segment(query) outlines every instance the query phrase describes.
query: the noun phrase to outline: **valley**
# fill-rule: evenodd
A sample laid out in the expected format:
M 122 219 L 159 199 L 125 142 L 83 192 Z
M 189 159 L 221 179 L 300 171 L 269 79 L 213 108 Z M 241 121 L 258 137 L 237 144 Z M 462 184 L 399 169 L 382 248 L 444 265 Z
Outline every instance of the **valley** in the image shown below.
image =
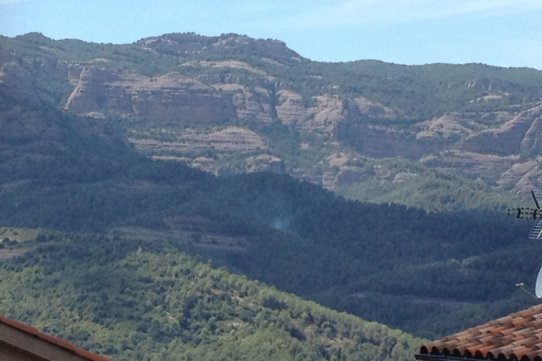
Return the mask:
M 76 40 L 55 40 L 33 33 L 13 38 L 0 37 L 0 272 L 0 306 L 4 315 L 24 321 L 119 360 L 168 360 L 181 353 L 186 360 L 253 355 L 252 359 L 309 360 L 409 360 L 423 338 L 436 338 L 531 305 L 536 301 L 514 286 L 521 282 L 532 289 L 542 256 L 540 245 L 526 239 L 533 222 L 506 216 L 506 208 L 530 204 L 529 192 L 540 187 L 542 73 L 533 69 L 492 67 L 479 64 L 408 66 L 371 61 L 326 64 L 305 59 L 280 41 L 254 39 L 235 34 L 207 37 L 194 34 L 167 34 L 122 45 L 88 43 Z

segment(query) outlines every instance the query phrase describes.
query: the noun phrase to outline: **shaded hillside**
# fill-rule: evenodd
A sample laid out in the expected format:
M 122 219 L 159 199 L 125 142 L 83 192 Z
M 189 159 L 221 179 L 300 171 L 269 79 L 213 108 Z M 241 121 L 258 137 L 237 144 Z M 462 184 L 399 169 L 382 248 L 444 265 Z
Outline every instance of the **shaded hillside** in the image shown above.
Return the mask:
M 40 84 L 37 76 L 21 65 L 15 57 L 0 46 L 0 130 L 0 171 L 2 182 L 2 189 L 9 188 L 9 181 L 30 180 L 34 178 L 46 178 L 55 179 L 60 182 L 80 181 L 87 178 L 98 179 L 110 176 L 120 164 L 119 159 L 139 158 L 130 148 L 116 125 L 60 112 L 50 101 L 47 91 L 53 90 L 54 84 Z
M 170 240 L 178 243 L 183 251 L 209 259 L 231 270 L 341 310 L 347 310 L 364 318 L 386 323 L 419 335 L 433 337 L 465 327 L 476 321 L 470 313 L 483 307 L 478 317 L 487 319 L 529 304 L 531 300 L 513 288 L 518 281 L 531 285 L 541 255 L 535 244 L 524 241 L 531 222 L 518 222 L 502 214 L 476 211 L 448 214 L 432 214 L 395 205 L 373 205 L 344 200 L 309 183 L 302 183 L 288 176 L 266 173 L 220 178 L 175 163 L 141 160 L 136 163 L 126 163 L 108 178 L 89 178 L 79 181 L 62 182 L 45 174 L 28 182 L 14 182 L 0 193 L 0 224 L 106 233 L 119 239 L 152 241 Z M 490 263 L 494 257 L 498 265 L 511 254 L 516 254 L 513 259 L 522 259 L 521 267 L 501 269 Z M 404 275 L 413 275 L 409 282 L 403 280 Z
M 24 87 L 18 93 L 37 98 L 51 107 L 109 122 L 122 127 L 139 151 L 154 158 L 188 162 L 192 166 L 216 174 L 234 174 L 258 171 L 286 172 L 358 199 L 380 201 L 383 197 L 370 191 L 375 183 L 395 190 L 395 202 L 432 208 L 436 201 L 425 194 L 426 187 L 416 187 L 431 181 L 440 197 L 437 209 L 486 208 L 512 201 L 498 196 L 505 191 L 525 193 L 542 184 L 538 160 L 540 156 L 540 100 L 542 96 L 542 73 L 530 68 L 505 69 L 477 64 L 406 66 L 369 61 L 334 64 L 309 61 L 276 40 L 258 40 L 235 34 L 207 37 L 191 34 L 168 34 L 123 45 L 85 43 L 77 40 L 54 41 L 39 34 L 28 34 L 15 38 L 0 38 L 2 84 L 10 84 L 25 75 Z M 473 203 L 470 199 L 449 204 L 449 183 L 471 191 L 480 189 L 486 196 Z M 406 165 L 399 169 L 390 165 L 390 158 L 401 160 Z
M 38 241 L 28 241 L 23 244 L 33 250 L 17 258 L 0 262 L 0 306 L 3 314 L 29 323 L 84 347 L 118 360 L 164 361 L 175 360 L 412 360 L 421 340 L 376 323 L 365 322 L 352 316 L 332 311 L 261 284 L 196 261 L 165 242 L 129 242 L 99 237 L 40 233 Z

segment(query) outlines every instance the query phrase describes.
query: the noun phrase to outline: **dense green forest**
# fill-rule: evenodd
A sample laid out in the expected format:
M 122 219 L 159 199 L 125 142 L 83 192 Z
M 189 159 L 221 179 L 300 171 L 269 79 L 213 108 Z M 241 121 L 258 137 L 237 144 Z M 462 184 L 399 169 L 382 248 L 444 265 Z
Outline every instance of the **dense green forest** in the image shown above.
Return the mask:
M 334 191 L 350 199 L 374 203 L 401 203 L 410 207 L 423 209 L 434 212 L 460 211 L 465 209 L 489 209 L 501 212 L 506 210 L 506 208 L 523 204 L 527 205 L 530 199 L 526 200 L 512 193 L 503 191 L 499 192 L 488 188 L 486 184 L 479 180 L 474 181 L 452 175 L 424 166 L 418 162 L 397 158 L 379 160 L 379 165 L 396 173 L 402 172 L 416 174 L 424 174 L 424 177 L 413 177 L 400 182 L 384 182 L 380 180 L 371 180 L 361 183 L 346 184 L 338 186 Z
M 525 239 L 532 222 L 508 218 L 504 212 L 470 211 L 451 213 L 431 213 L 402 206 L 366 204 L 346 200 L 317 186 L 282 175 L 264 173 L 218 178 L 176 163 L 151 161 L 133 156 L 115 159 L 117 166 L 96 168 L 92 173 L 82 173 L 68 182 L 64 176 L 57 178 L 69 163 L 42 163 L 42 167 L 23 167 L 28 181 L 5 180 L 0 200 L 4 206 L 0 211 L 0 222 L 5 225 L 107 233 L 126 239 L 175 239 L 187 253 L 212 260 L 218 265 L 340 310 L 345 310 L 366 319 L 385 323 L 424 337 L 436 337 L 530 304 L 532 300 L 513 286 L 520 281 L 532 286 L 542 251 Z M 522 262 L 516 266 L 503 268 L 511 254 Z
M 178 242 L 137 242 L 92 235 L 69 235 L 41 230 L 36 236 L 21 244 L 9 242 L 8 247 L 28 251 L 17 258 L 0 262 L 0 308 L 4 315 L 31 323 L 47 332 L 66 338 L 78 345 L 118 360 L 164 361 L 175 360 L 412 360 L 421 340 L 379 324 L 363 321 L 355 317 L 330 310 L 267 286 L 210 266 L 180 252 Z M 26 230 L 15 230 L 10 234 L 22 234 Z

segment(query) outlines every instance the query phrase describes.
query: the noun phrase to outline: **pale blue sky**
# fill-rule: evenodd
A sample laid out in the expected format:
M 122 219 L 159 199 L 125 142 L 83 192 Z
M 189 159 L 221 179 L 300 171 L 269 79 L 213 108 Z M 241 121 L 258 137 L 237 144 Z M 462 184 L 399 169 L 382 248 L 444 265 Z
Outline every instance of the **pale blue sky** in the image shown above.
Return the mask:
M 216 35 L 233 32 L 257 38 L 270 38 L 282 40 L 291 48 L 303 56 L 319 61 L 344 61 L 364 59 L 374 59 L 403 64 L 421 64 L 438 62 L 455 63 L 479 62 L 499 66 L 526 66 L 542 69 L 542 0 L 298 0 L 213 0 L 185 1 L 163 0 L 0 0 L 0 34 L 10 36 L 36 31 L 54 39 L 73 38 L 96 42 L 129 43 L 141 38 L 171 32 L 194 32 L 204 35 Z

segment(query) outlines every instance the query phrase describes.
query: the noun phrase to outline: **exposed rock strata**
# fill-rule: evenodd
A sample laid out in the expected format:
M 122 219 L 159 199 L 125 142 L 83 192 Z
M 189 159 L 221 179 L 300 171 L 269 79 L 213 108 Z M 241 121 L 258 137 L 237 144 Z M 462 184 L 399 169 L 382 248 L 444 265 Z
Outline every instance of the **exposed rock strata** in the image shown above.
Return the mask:
M 244 84 L 240 78 L 224 78 L 207 84 L 179 73 L 170 73 L 152 78 L 133 73 L 105 71 L 93 65 L 69 68 L 68 77 L 74 87 L 66 102 L 66 108 L 73 113 L 98 117 L 112 115 L 147 119 L 151 124 L 179 126 L 206 125 L 207 130 L 203 132 L 189 129 L 173 130 L 175 140 L 166 140 L 143 134 L 130 138 L 138 148 L 151 156 L 185 159 L 195 167 L 219 174 L 225 171 L 217 163 L 217 154 L 246 153 L 244 171 L 272 170 L 283 171 L 283 161 L 275 155 L 265 153 L 266 146 L 261 135 L 246 128 L 235 127 L 215 128 L 229 119 L 257 125 L 268 124 L 278 121 L 298 131 L 320 135 L 326 139 L 352 145 L 360 155 L 377 158 L 388 157 L 403 157 L 413 160 L 420 160 L 426 165 L 474 179 L 484 179 L 492 185 L 509 189 L 521 189 L 539 184 L 540 170 L 534 162 L 528 169 L 518 163 L 519 157 L 540 155 L 542 150 L 542 104 L 518 113 L 507 111 L 480 113 L 450 113 L 411 125 L 392 123 L 400 112 L 361 97 L 346 99 L 328 93 L 307 97 L 285 87 L 255 86 Z M 346 184 L 365 181 L 371 177 L 364 169 L 345 163 L 322 175 L 319 182 L 330 188 Z M 232 61 L 197 63 L 201 66 L 242 69 L 269 81 L 269 76 L 248 64 Z M 250 155 L 255 150 L 259 155 Z M 469 86 L 482 86 L 474 83 Z
M 163 71 L 152 76 L 141 74 L 143 68 L 132 66 L 119 71 L 106 51 L 77 62 L 52 55 L 63 51 L 62 47 L 54 48 L 55 41 L 42 37 L 29 39 L 44 52 L 31 60 L 0 48 L 0 98 L 1 124 L 0 141 L 18 143 L 29 141 L 53 143 L 64 135 L 57 121 L 47 115 L 45 104 L 52 108 L 62 103 L 66 112 L 78 115 L 119 120 L 138 149 L 154 158 L 183 161 L 216 174 L 260 170 L 283 171 L 324 185 L 329 188 L 374 179 L 403 183 L 418 174 L 398 171 L 385 174 L 364 165 L 362 159 L 371 159 L 377 163 L 383 158 L 402 157 L 442 171 L 473 179 L 481 179 L 495 187 L 522 191 L 542 184 L 539 161 L 542 156 L 542 104 L 536 97 L 542 94 L 542 88 L 534 84 L 519 88 L 505 77 L 478 75 L 460 83 L 465 109 L 471 107 L 471 111 L 451 111 L 425 119 L 418 119 L 397 106 L 406 95 L 387 96 L 386 91 L 393 92 L 392 85 L 404 85 L 405 80 L 396 74 L 378 78 L 379 84 L 370 88 L 385 93 L 374 97 L 365 91 L 365 83 L 377 79 L 361 72 L 349 89 L 342 91 L 339 78 L 356 72 L 325 72 L 326 64 L 310 67 L 311 63 L 286 47 L 285 43 L 269 40 L 256 40 L 233 34 L 216 37 L 205 37 L 192 34 L 168 34 L 163 36 L 143 39 L 133 46 L 159 60 L 169 57 Z M 279 129 L 296 135 L 280 146 L 291 148 L 278 150 L 269 143 L 276 141 L 277 134 L 266 134 L 266 129 Z M 486 104 L 495 104 L 502 101 L 502 105 L 485 112 Z M 55 93 L 43 88 L 45 84 L 53 84 Z M 385 105 L 374 99 L 395 99 Z M 309 66 L 294 68 L 295 63 Z
M 197 80 L 178 73 L 170 73 L 155 77 L 148 77 L 133 73 L 116 73 L 91 66 L 82 68 L 74 88 L 68 98 L 65 108 L 71 112 L 81 115 L 100 117 L 111 115 L 127 117 L 140 117 L 156 122 L 172 122 L 178 124 L 210 123 L 218 120 L 231 119 L 235 113 L 228 96 Z

